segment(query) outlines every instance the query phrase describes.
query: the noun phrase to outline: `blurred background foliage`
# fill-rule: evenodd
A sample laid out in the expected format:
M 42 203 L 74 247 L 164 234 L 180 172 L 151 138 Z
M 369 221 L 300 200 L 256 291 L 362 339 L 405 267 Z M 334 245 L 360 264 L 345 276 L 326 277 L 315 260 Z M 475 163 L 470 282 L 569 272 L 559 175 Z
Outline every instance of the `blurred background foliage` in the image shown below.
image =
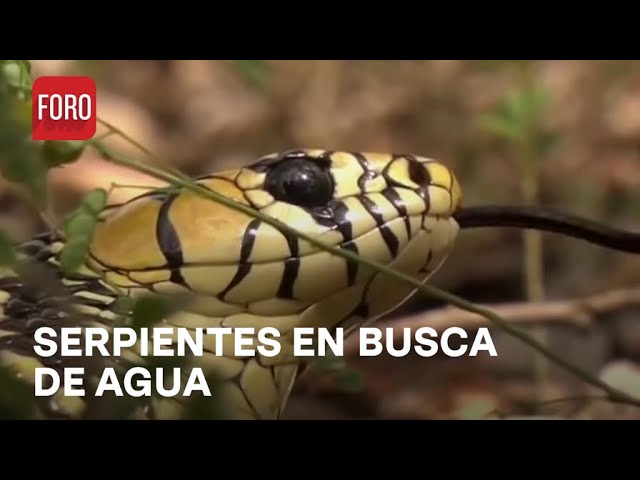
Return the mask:
M 413 153 L 442 160 L 459 175 L 466 205 L 532 203 L 550 206 L 623 228 L 640 230 L 640 61 L 404 61 L 382 60 L 290 61 L 240 60 L 218 61 L 31 61 L 32 75 L 88 74 L 98 82 L 98 114 L 171 164 L 192 175 L 236 167 L 272 151 L 298 147 Z M 586 393 L 565 374 L 537 368 L 532 355 L 520 343 L 494 333 L 499 359 L 347 358 L 366 381 L 362 393 L 344 392 L 322 375 L 309 375 L 296 390 L 287 415 L 291 418 L 408 418 L 477 418 L 500 411 L 541 413 L 535 402 Z M 530 236 L 510 230 L 481 230 L 463 233 L 452 256 L 432 279 L 434 284 L 477 302 L 559 301 L 640 285 L 640 258 L 605 250 L 554 235 Z M 626 308 L 585 328 L 566 321 L 529 322 L 542 324 L 547 343 L 560 347 L 571 359 L 599 375 L 611 375 L 618 387 L 628 390 L 640 387 L 635 362 L 640 355 L 640 327 L 636 310 Z M 110 164 L 87 152 L 75 163 L 50 171 L 48 181 L 53 215 L 59 219 L 77 207 L 84 194 L 97 188 L 110 189 L 111 183 L 155 185 L 156 181 Z M 10 183 L 0 178 L 0 228 L 15 240 L 24 240 L 44 227 L 41 216 Z M 591 402 L 576 404 L 556 406 L 558 414 L 596 418 L 640 418 L 639 411 Z M 419 322 L 423 312 L 440 306 L 418 295 L 386 322 Z M 141 157 L 130 144 L 114 136 L 104 141 L 124 154 Z M 112 193 L 117 200 L 140 192 L 133 189 L 119 188 Z

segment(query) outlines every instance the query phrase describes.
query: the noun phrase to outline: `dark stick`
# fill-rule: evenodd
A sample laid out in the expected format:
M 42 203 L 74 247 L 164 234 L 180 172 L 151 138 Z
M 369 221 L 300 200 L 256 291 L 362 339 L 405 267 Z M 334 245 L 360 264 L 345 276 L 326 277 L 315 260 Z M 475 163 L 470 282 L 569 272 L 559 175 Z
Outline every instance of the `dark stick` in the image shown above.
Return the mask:
M 583 240 L 603 247 L 630 253 L 640 253 L 640 234 L 609 227 L 591 220 L 551 210 L 533 207 L 521 206 L 490 206 L 482 206 L 461 208 L 455 212 L 453 216 L 459 224 L 462 229 L 485 227 L 508 227 L 539 230 L 556 233 Z

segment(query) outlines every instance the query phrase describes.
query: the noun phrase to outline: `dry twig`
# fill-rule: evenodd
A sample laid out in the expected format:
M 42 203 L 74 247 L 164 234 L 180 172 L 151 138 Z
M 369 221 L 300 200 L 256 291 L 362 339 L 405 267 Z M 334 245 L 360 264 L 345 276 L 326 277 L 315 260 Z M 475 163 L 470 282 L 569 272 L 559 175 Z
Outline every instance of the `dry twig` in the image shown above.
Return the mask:
M 581 298 L 554 301 L 505 303 L 484 306 L 508 321 L 515 324 L 566 323 L 582 328 L 588 328 L 607 314 L 633 307 L 640 307 L 640 287 L 631 287 L 597 294 Z M 439 333 L 454 326 L 466 329 L 473 329 L 492 324 L 485 317 L 454 307 L 449 306 L 428 312 L 379 322 L 376 327 L 381 329 L 384 341 L 387 327 L 394 327 L 394 339 L 401 340 L 403 328 L 410 328 L 414 331 L 422 327 L 432 327 Z M 357 332 L 345 340 L 344 351 L 346 357 L 358 355 L 359 349 L 359 337 Z

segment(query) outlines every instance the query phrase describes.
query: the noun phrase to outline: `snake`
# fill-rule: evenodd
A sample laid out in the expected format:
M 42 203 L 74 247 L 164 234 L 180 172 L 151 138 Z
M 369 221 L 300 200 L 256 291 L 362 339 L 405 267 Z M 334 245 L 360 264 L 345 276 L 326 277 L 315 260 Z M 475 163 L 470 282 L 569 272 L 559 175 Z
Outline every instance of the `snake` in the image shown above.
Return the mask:
M 179 305 L 153 325 L 176 330 L 221 327 L 231 329 L 273 327 L 278 330 L 279 355 L 236 355 L 232 336 L 216 342 L 204 338 L 203 354 L 184 359 L 184 371 L 197 367 L 217 381 L 214 395 L 221 400 L 222 418 L 276 420 L 282 417 L 293 388 L 309 364 L 294 354 L 293 331 L 301 327 L 324 328 L 334 333 L 340 328 L 346 336 L 394 311 L 416 293 L 417 288 L 325 250 L 246 213 L 177 186 L 150 190 L 121 203 L 109 205 L 101 212 L 83 265 L 71 274 L 61 268 L 60 259 L 66 240 L 60 230 L 45 231 L 15 246 L 21 261 L 36 268 L 30 272 L 11 266 L 0 269 L 0 365 L 14 377 L 33 387 L 37 368 L 61 369 L 78 365 L 86 369 L 86 396 L 64 396 L 62 387 L 52 396 L 35 398 L 35 418 L 84 419 L 105 416 L 105 398 L 94 395 L 99 372 L 109 365 L 120 371 L 154 362 L 140 353 L 142 339 L 116 356 L 63 356 L 59 352 L 47 358 L 35 354 L 35 331 L 45 325 L 57 331 L 64 327 L 97 327 L 109 332 L 126 320 L 131 311 L 122 309 L 121 298 L 135 300 L 153 294 Z M 283 223 L 315 239 L 406 274 L 424 284 L 446 262 L 461 229 L 494 226 L 539 229 L 566 234 L 613 249 L 640 253 L 639 236 L 559 213 L 524 207 L 463 207 L 461 185 L 452 170 L 438 160 L 412 154 L 368 153 L 311 149 L 292 149 L 265 155 L 240 168 L 196 177 L 194 181 L 203 187 Z M 171 398 L 152 395 L 124 408 L 127 418 L 156 420 L 182 418 L 190 399 L 180 395 Z

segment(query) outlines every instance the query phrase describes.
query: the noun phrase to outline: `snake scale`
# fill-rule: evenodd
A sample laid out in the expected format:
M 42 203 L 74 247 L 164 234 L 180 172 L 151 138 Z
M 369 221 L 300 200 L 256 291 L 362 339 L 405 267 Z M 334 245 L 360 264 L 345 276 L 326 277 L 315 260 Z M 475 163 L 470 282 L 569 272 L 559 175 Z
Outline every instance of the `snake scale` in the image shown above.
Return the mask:
M 177 187 L 152 190 L 121 204 L 108 206 L 100 216 L 85 264 L 74 274 L 63 274 L 58 260 L 65 241 L 60 233 L 46 232 L 17 246 L 21 257 L 39 268 L 36 280 L 7 268 L 0 271 L 0 363 L 17 377 L 32 384 L 36 367 L 84 366 L 91 381 L 104 366 L 127 367 L 146 364 L 150 358 L 141 356 L 138 343 L 118 357 L 38 357 L 34 351 L 34 331 L 40 327 L 96 326 L 108 330 L 122 320 L 117 298 L 157 294 L 169 299 L 189 299 L 161 321 L 163 327 L 276 327 L 280 332 L 281 353 L 275 357 L 234 355 L 232 337 L 225 336 L 223 354 L 216 354 L 216 344 L 205 342 L 204 355 L 187 359 L 188 367 L 197 366 L 220 382 L 215 394 L 224 400 L 224 417 L 236 419 L 279 419 L 303 364 L 293 354 L 292 331 L 297 327 L 344 328 L 346 334 L 394 310 L 416 292 L 414 288 L 318 248 L 245 214 Z M 208 175 L 195 179 L 200 185 L 275 218 L 319 240 L 389 266 L 424 282 L 439 268 L 450 253 L 460 228 L 496 225 L 523 227 L 536 214 L 477 209 L 466 211 L 460 208 L 462 193 L 455 175 L 443 163 L 419 156 L 301 149 L 269 154 L 240 169 Z M 100 416 L 100 401 L 89 393 L 86 397 L 65 397 L 61 390 L 52 397 L 38 398 L 37 418 L 83 419 Z M 131 407 L 130 418 L 157 419 L 181 418 L 186 399 L 153 396 Z M 638 249 L 637 237 L 630 233 L 628 238 L 605 231 L 600 239 L 588 238 L 597 228 L 578 225 L 568 234 L 630 252 Z M 559 216 L 547 215 L 539 225 L 542 229 L 564 232 L 566 220 Z

